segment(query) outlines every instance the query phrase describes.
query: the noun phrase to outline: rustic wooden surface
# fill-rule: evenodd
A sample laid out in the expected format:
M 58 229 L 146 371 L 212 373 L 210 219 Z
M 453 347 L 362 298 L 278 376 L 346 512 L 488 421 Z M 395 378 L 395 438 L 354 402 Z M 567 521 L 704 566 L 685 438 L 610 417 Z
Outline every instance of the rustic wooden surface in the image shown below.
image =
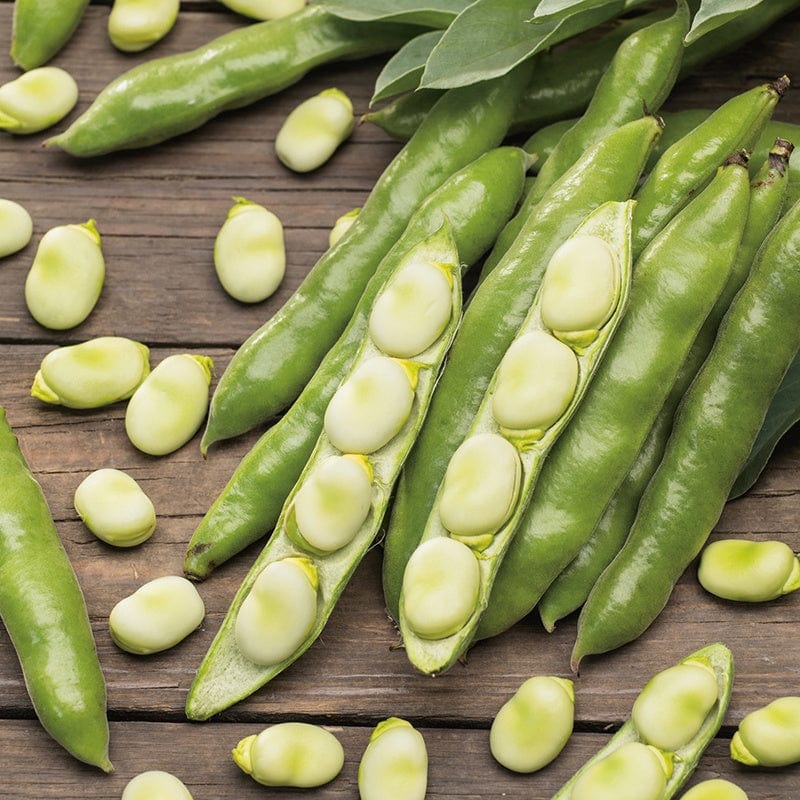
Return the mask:
M 25 204 L 35 220 L 34 242 L 0 264 L 0 401 L 47 496 L 60 533 L 83 586 L 108 686 L 114 774 L 106 776 L 73 760 L 47 737 L 34 717 L 11 645 L 0 624 L 0 796 L 7 798 L 118 798 L 127 780 L 144 769 L 166 769 L 183 778 L 197 800 L 217 798 L 298 797 L 298 793 L 260 788 L 233 765 L 228 753 L 241 737 L 281 720 L 304 720 L 329 725 L 342 738 L 347 758 L 342 776 L 313 795 L 320 798 L 356 798 L 356 767 L 373 725 L 389 715 L 405 716 L 423 731 L 430 751 L 429 798 L 548 798 L 629 713 L 632 700 L 650 675 L 706 643 L 723 640 L 733 650 L 737 669 L 733 696 L 724 727 L 704 757 L 694 780 L 720 775 L 739 781 L 753 800 L 783 800 L 796 794 L 799 769 L 749 770 L 729 761 L 726 746 L 742 715 L 777 696 L 800 693 L 799 594 L 751 609 L 718 601 L 701 592 L 691 569 L 682 579 L 663 615 L 639 641 L 607 656 L 588 659 L 576 684 L 576 732 L 559 760 L 536 776 L 513 775 L 491 761 L 487 730 L 496 711 L 524 679 L 534 674 L 566 675 L 575 622 L 570 618 L 547 636 L 533 617 L 500 637 L 476 646 L 466 662 L 440 678 L 424 678 L 409 667 L 381 603 L 379 547 L 373 549 L 357 572 L 322 637 L 300 661 L 257 694 L 208 723 L 189 724 L 182 713 L 186 690 L 234 591 L 258 549 L 252 547 L 198 586 L 209 612 L 201 628 L 173 651 L 143 659 L 120 652 L 108 637 L 107 616 L 114 603 L 152 577 L 179 572 L 191 532 L 258 434 L 214 447 L 203 461 L 196 440 L 165 459 L 144 457 L 129 444 L 123 430 L 124 405 L 86 413 L 48 407 L 29 397 L 29 386 L 42 356 L 55 346 L 106 334 L 126 335 L 151 345 L 153 365 L 170 352 L 187 351 L 213 355 L 219 376 L 238 344 L 286 299 L 325 247 L 328 230 L 338 215 L 361 203 L 398 146 L 376 128 L 364 124 L 328 165 L 307 177 L 290 174 L 275 159 L 272 143 L 283 116 L 300 100 L 332 84 L 348 90 L 358 111 L 364 111 L 381 59 L 322 69 L 280 95 L 217 119 L 200 130 L 151 149 L 82 162 L 39 147 L 46 134 L 17 138 L 0 134 L 0 195 Z M 27 314 L 21 289 L 39 237 L 53 225 L 96 218 L 103 238 L 109 276 L 100 302 L 87 322 L 66 334 L 42 330 Z M 250 308 L 230 300 L 217 283 L 210 258 L 213 239 L 234 195 L 244 195 L 273 209 L 286 225 L 288 276 L 276 296 Z M 108 6 L 92 6 L 73 40 L 53 63 L 72 71 L 81 88 L 79 110 L 115 75 L 151 56 L 186 50 L 244 22 L 215 4 L 185 3 L 175 30 L 151 52 L 134 56 L 114 52 L 105 33 Z M 106 465 L 128 470 L 153 499 L 159 519 L 155 536 L 142 547 L 120 552 L 93 539 L 71 508 L 74 489 L 86 473 Z M 668 108 L 711 107 L 747 87 L 785 72 L 800 75 L 800 15 L 797 11 L 739 54 L 720 60 L 675 90 Z M 715 533 L 781 538 L 800 551 L 800 438 L 794 433 L 784 441 L 754 491 L 728 506 Z M 12 3 L 0 0 L 0 83 L 17 75 L 8 56 Z M 789 92 L 775 117 L 800 124 L 800 96 Z

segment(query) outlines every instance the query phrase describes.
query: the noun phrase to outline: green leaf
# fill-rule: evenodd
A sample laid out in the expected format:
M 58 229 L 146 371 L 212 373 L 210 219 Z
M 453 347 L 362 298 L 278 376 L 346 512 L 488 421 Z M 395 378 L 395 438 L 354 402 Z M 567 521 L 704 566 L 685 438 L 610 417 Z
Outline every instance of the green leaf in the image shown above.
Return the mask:
M 694 18 L 692 26 L 685 39 L 685 43 L 689 44 L 700 38 L 707 33 L 732 20 L 741 13 L 757 6 L 772 1 L 770 0 L 702 0 L 700 7 Z
M 389 59 L 376 79 L 374 93 L 369 105 L 381 100 L 408 91 L 412 91 L 417 88 L 427 60 L 432 49 L 442 37 L 442 30 L 433 30 L 420 35 L 411 40 L 403 46 Z
M 761 429 L 746 461 L 730 492 L 729 500 L 742 495 L 752 487 L 766 466 L 772 453 L 782 436 L 796 423 L 800 420 L 800 355 L 797 355 L 790 366 L 770 405 Z
M 533 22 L 539 22 L 557 16 L 564 18 L 572 15 L 578 12 L 594 8 L 606 4 L 610 4 L 614 0 L 541 0 L 534 13 Z
M 357 21 L 369 21 L 373 20 L 394 21 L 441 29 L 446 27 L 470 4 L 471 0 L 405 0 L 401 3 L 396 0 L 321 0 L 317 4 L 322 6 L 331 13 L 342 18 Z
M 476 0 L 453 21 L 431 53 L 420 83 L 421 88 L 451 88 L 468 85 L 504 75 L 532 55 L 617 16 L 625 10 L 639 4 L 644 0 L 616 0 L 569 16 L 535 24 L 530 21 L 535 0 Z

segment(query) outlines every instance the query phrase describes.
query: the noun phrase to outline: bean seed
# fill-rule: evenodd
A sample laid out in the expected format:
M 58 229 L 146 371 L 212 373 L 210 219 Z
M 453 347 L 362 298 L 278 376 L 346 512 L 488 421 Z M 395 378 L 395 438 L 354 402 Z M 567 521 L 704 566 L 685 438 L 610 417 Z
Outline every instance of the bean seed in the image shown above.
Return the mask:
M 132 594 L 121 600 L 115 605 L 109 616 L 109 627 L 112 639 L 122 650 L 139 655 L 148 655 L 166 650 L 178 644 L 200 625 L 205 615 L 204 604 L 193 583 L 180 576 L 164 576 L 145 583 Z
M 739 787 L 735 784 L 723 779 L 710 779 L 697 784 L 682 795 L 682 800 L 748 800 L 748 795 Z
M 426 745 L 422 735 L 406 720 L 392 717 L 380 722 L 372 733 L 367 747 L 360 762 L 358 773 L 358 784 L 360 800 L 424 800 L 427 788 L 428 760 Z
M 306 0 L 220 0 L 224 5 L 236 12 L 252 19 L 261 20 L 277 19 L 300 11 L 306 5 Z
M 779 698 L 745 716 L 740 723 L 737 731 L 731 740 L 730 751 L 732 759 L 750 766 L 781 767 L 800 762 L 800 696 L 788 696 Z
M 142 543 L 152 536 L 156 526 L 156 515 L 152 502 L 133 478 L 119 469 L 103 468 L 93 472 L 80 483 L 74 494 L 74 507 L 86 526 L 96 537 L 109 544 L 119 547 L 131 547 Z
M 33 381 L 31 395 L 45 402 L 78 409 L 97 408 L 129 398 L 149 373 L 149 347 L 125 337 L 97 337 L 75 345 L 62 347 L 51 351 L 44 357 Z
M 158 770 L 153 770 L 138 774 L 127 783 L 123 791 L 121 800 L 192 800 L 192 796 L 186 786 L 176 777 L 170 773 Z
M 86 223 L 57 226 L 47 231 L 41 239 L 33 263 L 25 280 L 25 299 L 29 311 L 36 321 L 44 327 L 56 330 L 69 329 L 82 323 L 92 311 L 100 295 L 105 277 L 105 264 L 101 247 L 101 238 L 94 220 L 90 219 Z
M 179 11 L 179 0 L 114 0 L 108 19 L 108 34 L 113 45 L 118 49 L 125 52 L 137 52 L 147 49 L 167 35 L 176 22 Z
M 418 636 L 428 639 L 442 639 L 460 630 L 474 611 L 480 583 L 479 567 L 475 554 L 468 546 L 456 540 L 445 537 L 438 537 L 428 540 L 419 545 L 409 559 L 404 573 L 402 594 L 403 612 L 408 625 Z
M 286 263 L 283 225 L 276 215 L 264 207 L 240 197 L 236 199 L 217 235 L 214 247 L 214 261 L 216 273 L 225 291 L 232 297 L 242 302 L 249 303 L 261 302 L 276 291 L 284 277 Z
M 319 726 L 306 723 L 289 722 L 273 725 L 256 735 L 248 736 L 241 740 L 232 752 L 233 761 L 257 782 L 267 786 L 280 787 L 311 788 L 323 785 L 334 779 L 342 769 L 344 761 L 343 748 L 334 734 Z
M 354 127 L 353 106 L 348 96 L 339 89 L 330 88 L 308 99 L 295 108 L 286 118 L 275 139 L 275 150 L 280 161 L 287 167 L 297 172 L 307 172 L 317 169 L 330 159 L 336 150 L 350 135 Z
M 238 611 L 235 623 L 235 636 L 237 645 L 244 656 L 255 664 L 266 665 L 276 664 L 290 657 L 303 642 L 313 626 L 317 613 L 317 594 L 318 580 L 316 568 L 307 557 L 289 557 L 268 564 L 260 573 Z
M 65 117 L 76 105 L 79 93 L 77 84 L 69 73 L 58 67 L 47 66 L 33 69 L 24 73 L 17 78 L 0 86 L 0 130 L 6 130 L 14 134 L 31 134 L 41 131 L 54 125 Z
M 31 241 L 33 230 L 33 223 L 30 215 L 24 207 L 14 201 L 0 198 L 0 259 L 23 249 Z
M 357 207 L 338 217 L 330 231 L 328 241 L 329 247 L 333 247 L 350 228 L 360 212 L 360 207 Z

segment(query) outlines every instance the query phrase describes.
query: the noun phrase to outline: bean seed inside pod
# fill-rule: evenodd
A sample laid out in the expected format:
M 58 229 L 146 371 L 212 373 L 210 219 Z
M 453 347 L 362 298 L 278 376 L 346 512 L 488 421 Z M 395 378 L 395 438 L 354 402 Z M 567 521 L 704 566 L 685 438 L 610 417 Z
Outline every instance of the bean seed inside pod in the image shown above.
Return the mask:
M 521 474 L 521 462 L 516 448 L 500 435 L 489 433 L 469 437 L 459 447 L 450 459 L 444 478 L 439 507 L 439 513 L 442 524 L 451 534 L 466 537 L 472 537 L 495 533 L 511 515 L 519 493 Z
M 23 249 L 31 241 L 33 230 L 33 224 L 31 216 L 23 206 L 11 200 L 0 198 L 0 259 Z
M 0 129 L 4 129 L 14 134 L 32 134 L 53 126 L 67 115 L 76 105 L 79 93 L 77 84 L 71 75 L 60 67 L 44 66 L 29 70 L 13 80 L 0 86 Z
M 356 207 L 337 218 L 329 233 L 328 243 L 330 248 L 336 245 L 343 236 L 352 226 L 361 210 L 361 207 Z
M 566 744 L 572 733 L 574 718 L 574 690 L 572 680 L 547 676 L 535 676 L 525 681 L 514 694 L 500 709 L 494 718 L 490 731 L 490 749 L 494 758 L 505 767 L 516 772 L 529 773 L 539 770 L 554 760 Z
M 58 226 L 48 230 L 40 240 L 34 260 L 25 281 L 25 299 L 29 312 L 40 325 L 49 329 L 62 330 L 77 326 L 89 316 L 99 297 L 105 280 L 105 264 L 101 247 L 101 238 L 93 219 L 85 223 Z
M 80 483 L 75 492 L 74 499 L 75 509 L 89 530 L 102 541 L 117 547 L 130 547 L 138 545 L 150 538 L 156 527 L 156 515 L 152 502 L 139 485 L 131 476 L 117 469 L 103 468 L 93 472 Z
M 146 655 L 166 650 L 178 644 L 200 625 L 205 615 L 204 604 L 194 584 L 180 576 L 164 576 L 147 582 L 133 593 L 116 604 L 109 615 L 109 629 L 113 640 L 122 650 L 139 655 Z
M 732 759 L 751 766 L 774 767 L 782 767 L 800 762 L 800 696 L 785 696 L 777 699 L 745 716 L 739 726 L 731 741 L 730 749 Z
M 318 579 L 316 569 L 309 559 L 302 557 L 289 557 L 268 564 L 259 574 L 240 607 L 235 622 L 235 640 L 244 657 L 257 664 L 267 666 L 279 663 L 293 655 L 309 634 L 316 620 Z
M 369 332 L 378 348 L 389 355 L 402 358 L 409 358 L 417 355 L 432 345 L 441 335 L 450 319 L 452 312 L 452 288 L 447 275 L 437 265 L 427 262 L 415 262 L 401 269 L 375 301 L 369 320 Z
M 340 743 L 333 733 L 319 726 L 306 723 L 288 722 L 273 725 L 257 734 L 246 737 L 240 741 L 232 753 L 233 760 L 242 770 L 260 784 L 275 787 L 312 788 L 328 783 L 338 775 L 344 765 L 344 752 Z
M 283 225 L 276 215 L 263 206 L 249 201 L 244 198 L 236 198 L 236 202 L 229 212 L 215 239 L 214 250 L 214 261 L 216 273 L 221 284 L 228 294 L 241 302 L 254 303 L 263 301 L 276 291 L 284 277 L 286 261 Z
M 335 551 L 348 544 L 360 529 L 369 514 L 372 495 L 372 471 L 366 459 L 361 456 L 346 455 L 329 457 L 310 473 L 296 494 L 293 505 L 295 522 L 299 532 L 305 541 L 315 549 L 326 552 Z
M 478 562 L 474 552 L 467 545 L 447 537 L 435 537 L 421 543 L 410 556 L 405 569 L 402 588 L 403 611 L 409 627 L 417 636 L 427 639 L 441 639 L 453 634 L 461 629 L 475 610 L 480 584 L 480 574 Z
M 697 734 L 708 714 L 717 702 L 719 690 L 714 670 L 701 663 L 688 662 L 670 667 L 651 678 L 637 698 L 632 709 L 631 718 L 640 734 L 646 742 L 666 751 L 675 751 L 690 741 Z
M 377 356 L 366 361 L 341 385 L 329 402 L 324 418 L 324 428 L 332 444 L 344 453 L 369 454 L 383 447 L 398 433 L 410 415 L 414 397 L 414 388 L 409 371 L 399 362 L 386 356 Z
M 601 759 L 589 764 L 577 777 L 570 795 L 570 800 L 661 800 L 664 794 L 667 777 L 671 770 L 658 751 L 654 748 L 639 742 L 626 742 Z
M 582 345 L 590 342 L 612 314 L 619 296 L 619 278 L 616 260 L 612 250 L 604 240 L 596 236 L 580 235 L 569 239 L 556 250 L 549 263 L 542 281 L 541 294 L 541 315 L 543 323 L 553 331 L 571 340 L 577 335 Z
M 182 781 L 168 772 L 157 770 L 152 770 L 138 774 L 127 783 L 123 791 L 121 800 L 192 800 L 192 795 Z
M 379 723 L 373 732 L 359 765 L 358 784 L 360 800 L 425 800 L 427 786 L 428 760 L 426 745 L 422 736 L 408 721 L 398 718 L 389 718 Z
M 510 430 L 545 430 L 560 418 L 573 398 L 577 386 L 579 369 L 576 355 L 569 346 L 543 331 L 534 331 L 517 338 L 506 352 L 498 368 L 492 400 L 492 412 L 499 425 Z

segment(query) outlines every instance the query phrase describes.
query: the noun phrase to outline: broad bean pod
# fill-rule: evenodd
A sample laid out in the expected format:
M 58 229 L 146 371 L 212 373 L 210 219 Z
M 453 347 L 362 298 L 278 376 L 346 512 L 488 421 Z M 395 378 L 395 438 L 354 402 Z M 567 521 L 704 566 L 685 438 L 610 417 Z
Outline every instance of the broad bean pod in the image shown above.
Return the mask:
M 472 296 L 443 371 L 426 420 L 398 483 L 384 544 L 383 577 L 384 595 L 390 612 L 397 620 L 401 584 L 406 562 L 416 546 L 450 458 L 470 426 L 492 376 L 528 312 L 549 258 L 585 217 L 603 202 L 628 200 L 650 150 L 661 129 L 657 119 L 647 117 L 622 127 L 594 146 L 548 191 L 513 247 Z
M 55 56 L 69 40 L 78 26 L 89 4 L 89 0 L 15 0 L 12 22 L 11 56 L 15 64 L 26 71 L 41 66 Z
M 730 650 L 722 644 L 718 643 L 701 648 L 683 659 L 675 666 L 697 665 L 708 669 L 712 672 L 717 685 L 717 701 L 701 722 L 695 734 L 673 751 L 654 750 L 661 756 L 668 773 L 662 789 L 656 796 L 660 800 L 670 800 L 677 795 L 696 767 L 705 749 L 720 728 L 729 704 L 733 680 L 733 659 Z M 598 751 L 561 787 L 551 800 L 574 800 L 573 791 L 589 770 L 622 747 L 633 744 L 646 745 L 647 741 L 631 716 L 611 738 L 607 744 Z M 623 783 L 614 787 L 612 796 L 616 798 L 640 798 L 645 796 L 646 787 L 628 783 Z M 639 697 L 649 691 L 646 686 Z M 594 795 L 582 793 L 581 797 Z
M 627 312 L 582 403 L 544 465 L 537 488 L 523 516 L 509 552 L 496 579 L 493 597 L 482 619 L 478 637 L 496 635 L 531 611 L 551 583 L 585 544 L 640 449 L 697 334 L 728 279 L 746 221 L 749 202 L 749 178 L 744 159 L 732 158 L 717 174 L 713 182 L 656 237 L 634 265 L 634 276 Z
M 484 275 L 498 263 L 545 192 L 580 156 L 586 148 L 622 125 L 641 117 L 644 108 L 648 113 L 656 113 L 672 89 L 677 78 L 684 49 L 683 40 L 689 28 L 690 16 L 685 0 L 679 0 L 674 14 L 634 32 L 620 44 L 607 69 L 600 79 L 584 114 L 563 135 L 539 170 L 535 181 L 526 193 L 519 211 L 505 227 L 483 267 Z
M 275 525 L 284 501 L 300 474 L 321 431 L 324 411 L 335 390 L 348 370 L 364 334 L 373 300 L 396 267 L 397 261 L 411 242 L 431 234 L 447 219 L 456 242 L 463 271 L 467 271 L 491 245 L 503 224 L 511 215 L 522 191 L 527 162 L 524 152 L 516 148 L 502 147 L 491 150 L 454 174 L 424 201 L 412 217 L 405 231 L 383 259 L 368 283 L 345 331 L 326 356 L 295 402 L 279 420 L 267 430 L 246 455 L 192 536 L 185 559 L 184 570 L 191 578 L 204 579 L 218 565 L 268 533 Z
M 458 253 L 446 222 L 437 232 L 410 246 L 373 306 L 369 324 L 351 369 L 326 407 L 323 431 L 297 483 L 284 504 L 276 530 L 244 579 L 217 634 L 199 668 L 185 703 L 189 719 L 205 719 L 251 694 L 296 660 L 320 635 L 344 587 L 373 540 L 381 524 L 396 477 L 422 423 L 441 366 L 460 320 L 461 300 Z M 394 293 L 394 284 L 421 267 L 437 278 L 447 297 L 440 303 L 442 289 L 415 293 L 419 303 L 427 309 L 429 297 L 437 298 L 437 327 L 426 326 L 428 333 L 423 349 L 402 359 L 377 346 L 374 333 L 395 317 L 382 301 Z M 345 469 L 354 465 L 366 476 L 366 487 L 345 474 Z M 333 462 L 334 480 L 330 480 L 327 466 Z
M 199 127 L 222 112 L 254 103 L 295 83 L 313 68 L 332 61 L 365 57 L 398 48 L 419 30 L 415 27 L 389 23 L 358 23 L 337 18 L 318 5 L 312 5 L 287 17 L 237 28 L 191 51 L 149 60 L 128 70 L 108 84 L 81 115 L 65 131 L 45 142 L 77 157 L 90 157 L 126 149 L 150 146 Z
M 581 606 L 601 573 L 622 547 L 636 513 L 641 496 L 663 455 L 678 405 L 711 348 L 720 322 L 732 300 L 746 278 L 759 248 L 780 216 L 786 195 L 788 176 L 787 163 L 793 147 L 782 140 L 777 140 L 768 158 L 764 160 L 751 184 L 750 200 L 746 224 L 729 279 L 692 345 L 671 389 L 630 469 L 607 506 L 590 537 L 573 560 L 547 589 L 537 605 L 544 628 L 551 632 L 557 621 Z
M 106 715 L 106 688 L 82 592 L 52 519 L 46 500 L 19 447 L 17 439 L 7 421 L 4 408 L 0 407 L 0 466 L 3 477 L 0 488 L 0 615 L 18 656 L 33 708 L 44 728 L 59 744 L 78 759 L 108 772 L 113 769 L 108 757 L 109 730 Z
M 266 422 L 294 401 L 346 326 L 371 275 L 402 232 L 421 201 L 458 170 L 501 142 L 505 135 L 517 99 L 528 73 L 525 64 L 502 78 L 447 92 L 414 136 L 384 170 L 346 236 L 324 254 L 284 306 L 241 345 L 221 377 L 212 398 L 208 420 L 201 445 L 204 451 L 214 442 L 240 434 Z
M 630 245 L 632 202 L 607 202 L 588 215 L 551 258 L 529 312 L 494 374 L 467 434 L 451 459 L 418 543 L 406 566 L 400 597 L 400 628 L 407 657 L 419 670 L 429 675 L 446 671 L 465 651 L 471 642 L 498 571 L 547 455 L 575 413 L 625 312 L 631 279 Z M 442 537 L 461 544 L 466 557 L 475 559 L 479 584 L 457 619 L 452 618 L 464 601 L 462 576 L 448 563 L 434 581 L 431 574 L 432 559 L 427 557 L 429 543 Z M 486 492 L 503 470 L 480 447 L 478 463 L 459 478 L 457 458 L 479 442 L 503 443 L 512 460 L 516 484 L 509 496 Z M 430 619 L 441 614 L 448 627 L 439 630 Z M 485 519 L 486 511 L 502 512 L 502 517 Z
M 660 614 L 681 574 L 699 552 L 719 518 L 735 478 L 754 441 L 775 391 L 800 345 L 800 330 L 791 322 L 800 296 L 800 276 L 796 268 L 800 247 L 800 203 L 796 203 L 777 224 L 760 250 L 748 277 L 723 319 L 713 348 L 682 401 L 664 456 L 641 500 L 637 516 L 625 544 L 593 588 L 580 615 L 572 659 L 576 666 L 584 656 L 617 648 L 641 635 Z

